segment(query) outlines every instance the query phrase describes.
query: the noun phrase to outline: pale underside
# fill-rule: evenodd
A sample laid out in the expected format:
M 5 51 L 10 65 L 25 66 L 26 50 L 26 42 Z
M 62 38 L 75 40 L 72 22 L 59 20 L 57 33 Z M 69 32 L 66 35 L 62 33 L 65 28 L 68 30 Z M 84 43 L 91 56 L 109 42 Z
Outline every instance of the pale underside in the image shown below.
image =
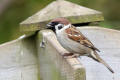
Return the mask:
M 84 55 L 89 54 L 91 53 L 91 49 L 77 42 L 72 40 L 73 39 L 69 39 L 67 34 L 66 34 L 64 30 L 60 31 L 62 32 L 56 33 L 57 38 L 59 42 L 63 47 L 64 48 L 70 52 L 71 53 L 76 53 L 80 55 Z

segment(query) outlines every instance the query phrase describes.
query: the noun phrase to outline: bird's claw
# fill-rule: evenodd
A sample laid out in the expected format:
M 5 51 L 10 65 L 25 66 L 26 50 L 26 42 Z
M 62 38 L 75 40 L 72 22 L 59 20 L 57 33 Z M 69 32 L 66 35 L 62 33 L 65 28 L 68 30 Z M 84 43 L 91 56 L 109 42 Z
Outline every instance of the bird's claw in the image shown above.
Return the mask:
M 78 58 L 79 56 L 79 55 L 71 53 L 65 53 L 62 55 L 63 57 L 68 59 L 69 58 Z

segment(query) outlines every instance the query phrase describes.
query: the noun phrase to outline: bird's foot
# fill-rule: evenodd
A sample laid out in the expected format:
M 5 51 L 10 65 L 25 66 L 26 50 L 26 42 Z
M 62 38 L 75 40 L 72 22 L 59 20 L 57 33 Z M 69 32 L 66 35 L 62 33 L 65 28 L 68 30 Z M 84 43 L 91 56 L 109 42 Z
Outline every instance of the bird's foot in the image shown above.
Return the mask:
M 79 57 L 79 54 L 68 53 L 64 53 L 63 56 L 65 58 L 75 58 Z
M 65 53 L 61 56 L 72 56 L 74 54 L 72 53 Z
M 75 54 L 71 57 L 73 58 L 77 58 L 81 55 L 78 54 Z

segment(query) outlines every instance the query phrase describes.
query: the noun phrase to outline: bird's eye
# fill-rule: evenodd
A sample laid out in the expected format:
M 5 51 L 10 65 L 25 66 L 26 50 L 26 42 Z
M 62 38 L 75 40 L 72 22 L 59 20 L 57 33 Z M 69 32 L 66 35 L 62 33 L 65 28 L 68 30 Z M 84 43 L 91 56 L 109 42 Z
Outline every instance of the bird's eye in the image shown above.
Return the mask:
M 63 28 L 63 24 L 57 23 L 59 24 L 55 25 L 55 29 L 57 30 L 61 30 L 59 29 Z
M 62 27 L 62 25 L 59 25 L 58 28 L 59 31 Z

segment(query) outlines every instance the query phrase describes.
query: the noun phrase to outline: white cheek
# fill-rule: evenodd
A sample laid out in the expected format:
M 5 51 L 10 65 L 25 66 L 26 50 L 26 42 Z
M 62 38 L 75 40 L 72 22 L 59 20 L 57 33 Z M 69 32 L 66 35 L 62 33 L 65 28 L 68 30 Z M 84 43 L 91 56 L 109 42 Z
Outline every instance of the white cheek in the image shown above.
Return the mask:
M 56 34 L 58 34 L 62 32 L 64 30 L 56 30 Z
M 58 30 L 58 26 L 56 24 L 55 28 L 56 32 Z

